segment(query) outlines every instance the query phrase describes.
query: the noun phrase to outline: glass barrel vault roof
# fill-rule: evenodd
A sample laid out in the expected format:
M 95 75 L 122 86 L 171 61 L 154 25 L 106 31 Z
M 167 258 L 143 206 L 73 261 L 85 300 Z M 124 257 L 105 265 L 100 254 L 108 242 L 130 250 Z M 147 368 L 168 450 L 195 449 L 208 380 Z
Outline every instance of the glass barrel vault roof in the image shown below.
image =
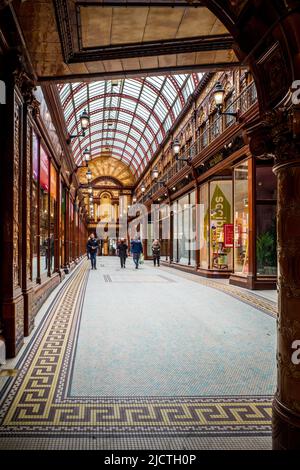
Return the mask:
M 80 115 L 85 108 L 90 116 L 90 126 L 84 137 L 75 138 L 72 142 L 72 150 L 76 164 L 81 165 L 84 148 L 90 148 L 92 158 L 108 150 L 113 157 L 121 160 L 129 166 L 136 178 L 141 174 L 183 108 L 189 97 L 193 92 L 204 74 L 190 74 L 170 75 L 118 80 L 110 80 L 87 83 L 70 83 L 62 85 L 57 85 L 68 131 L 71 135 L 81 133 L 80 124 Z

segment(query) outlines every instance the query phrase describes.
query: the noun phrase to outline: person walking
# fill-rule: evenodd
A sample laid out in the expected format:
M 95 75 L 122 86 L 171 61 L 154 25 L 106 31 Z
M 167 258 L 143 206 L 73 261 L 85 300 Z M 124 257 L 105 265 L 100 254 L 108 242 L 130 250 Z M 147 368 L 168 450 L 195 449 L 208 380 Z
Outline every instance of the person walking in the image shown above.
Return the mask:
M 98 240 L 96 239 L 94 234 L 92 233 L 88 242 L 87 246 L 91 261 L 91 269 L 97 269 L 96 264 L 96 259 L 98 247 Z
M 129 246 L 125 243 L 125 239 L 121 239 L 120 243 L 117 246 L 117 255 L 119 256 L 121 265 L 121 268 L 125 268 L 127 255 L 128 247 Z
M 160 249 L 161 249 L 160 245 L 159 240 L 155 239 L 153 242 L 152 246 L 152 250 L 154 266 L 157 264 L 158 268 L 160 265 Z
M 133 260 L 135 264 L 135 269 L 138 269 L 140 257 L 143 252 L 143 247 L 139 237 L 137 235 L 133 241 L 132 239 L 131 246 L 131 252 L 133 256 Z

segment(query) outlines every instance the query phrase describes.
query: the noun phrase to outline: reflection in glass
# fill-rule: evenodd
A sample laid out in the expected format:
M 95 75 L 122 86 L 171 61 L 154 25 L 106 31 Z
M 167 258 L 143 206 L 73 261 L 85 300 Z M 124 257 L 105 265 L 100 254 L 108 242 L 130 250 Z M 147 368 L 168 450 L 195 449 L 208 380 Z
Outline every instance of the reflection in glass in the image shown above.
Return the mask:
M 174 237 L 173 248 L 173 261 L 186 265 L 195 265 L 195 248 L 196 226 L 196 216 L 195 195 L 195 191 L 184 196 L 177 201 L 176 208 L 176 212 L 174 209 L 173 226 L 173 233 Z
M 31 229 L 32 251 L 32 280 L 35 281 L 37 277 L 38 257 L 37 258 L 38 238 L 37 239 L 38 231 L 38 166 L 39 152 L 38 147 L 39 143 L 37 135 L 33 131 L 32 148 L 32 194 L 31 217 Z
M 51 163 L 50 190 L 50 240 L 49 255 L 50 269 L 52 273 L 55 269 L 55 264 L 54 260 L 56 244 L 57 235 L 56 231 L 57 209 L 57 174 L 55 168 Z
M 248 195 L 248 160 L 234 169 L 234 272 L 240 274 L 245 275 L 249 272 L 248 262 L 249 250 L 248 252 L 249 240 L 249 218 Z
M 206 269 L 209 267 L 209 212 L 208 199 L 209 201 L 208 192 L 208 184 L 205 184 L 200 187 L 200 222 L 199 220 L 200 226 L 200 267 Z
M 49 234 L 49 226 L 48 222 L 49 212 L 49 206 L 48 202 L 49 192 L 49 161 L 48 156 L 42 147 L 40 147 L 40 268 L 41 276 L 48 272 L 49 249 L 50 245 Z
M 256 208 L 257 218 L 256 222 L 257 228 L 256 250 L 257 262 L 257 275 L 264 276 L 276 276 L 277 272 L 277 253 L 276 248 L 277 244 L 276 225 L 276 205 L 264 204 L 259 204 Z
M 256 163 L 256 263 L 258 276 L 277 276 L 277 247 L 276 216 L 277 181 L 272 169 L 272 165 L 262 164 Z
M 232 180 L 221 180 L 219 181 L 212 181 L 210 184 L 210 247 L 211 251 L 210 255 L 211 263 L 211 268 L 217 270 L 231 270 L 233 264 L 232 260 L 233 256 L 232 252 L 232 248 L 225 247 L 224 226 L 226 224 L 232 224 Z

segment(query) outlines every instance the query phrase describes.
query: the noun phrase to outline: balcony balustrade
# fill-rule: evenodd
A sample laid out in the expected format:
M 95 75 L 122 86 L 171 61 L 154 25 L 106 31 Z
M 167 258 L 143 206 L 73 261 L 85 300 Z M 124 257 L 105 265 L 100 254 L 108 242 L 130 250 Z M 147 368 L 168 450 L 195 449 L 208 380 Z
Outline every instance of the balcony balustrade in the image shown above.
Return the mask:
M 183 152 L 179 154 L 179 158 L 186 159 L 190 158 L 191 162 L 206 148 L 210 145 L 229 128 L 236 123 L 235 119 L 228 119 L 228 116 L 219 115 L 191 145 Z M 222 111 L 227 112 L 238 112 L 241 117 L 257 102 L 257 93 L 254 80 L 253 81 Z M 173 163 L 168 169 L 159 176 L 159 180 L 164 182 L 166 184 L 181 170 L 189 164 L 185 161 L 179 160 Z M 150 198 L 162 187 L 162 183 L 156 181 L 149 190 L 139 199 L 138 203 L 144 203 Z

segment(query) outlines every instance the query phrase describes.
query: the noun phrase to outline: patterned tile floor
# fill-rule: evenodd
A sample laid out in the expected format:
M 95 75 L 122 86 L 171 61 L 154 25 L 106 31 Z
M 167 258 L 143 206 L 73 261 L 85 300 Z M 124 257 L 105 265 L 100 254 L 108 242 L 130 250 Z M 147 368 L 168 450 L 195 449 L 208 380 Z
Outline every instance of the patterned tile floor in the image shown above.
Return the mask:
M 10 361 L 5 367 L 17 367 L 20 371 L 18 376 L 2 380 L 0 411 L 0 448 L 68 448 L 131 449 L 135 448 L 226 449 L 265 449 L 271 447 L 270 434 L 271 402 L 275 381 L 275 303 L 237 289 L 226 291 L 226 285 L 216 289 L 209 281 L 195 282 L 182 273 L 166 268 L 159 270 L 146 263 L 140 271 L 135 271 L 129 261 L 126 271 L 119 268 L 117 259 L 103 258 L 97 271 L 90 271 L 88 263 L 84 261 L 55 292 L 43 308 L 39 325 L 16 361 Z

